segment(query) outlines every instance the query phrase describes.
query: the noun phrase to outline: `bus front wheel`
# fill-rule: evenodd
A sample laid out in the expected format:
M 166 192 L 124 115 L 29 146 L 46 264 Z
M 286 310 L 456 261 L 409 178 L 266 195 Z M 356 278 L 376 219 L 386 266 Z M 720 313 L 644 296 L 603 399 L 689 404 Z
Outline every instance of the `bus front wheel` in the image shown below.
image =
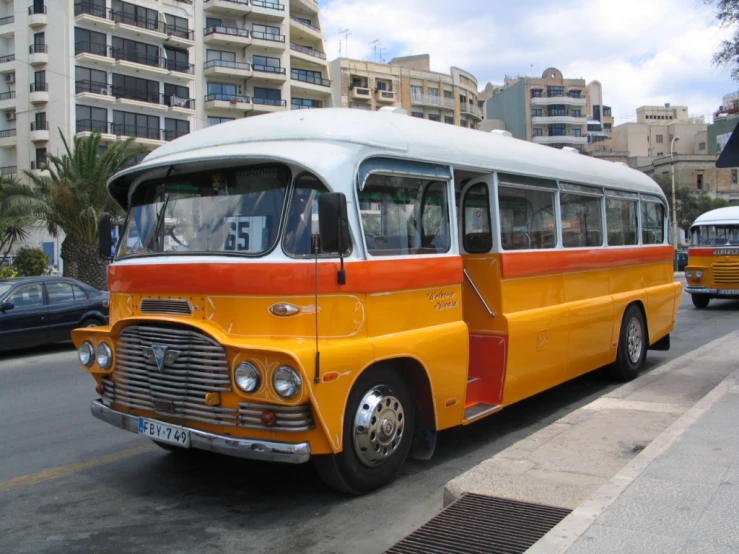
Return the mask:
M 693 303 L 696 308 L 700 309 L 704 309 L 708 307 L 711 298 L 707 295 L 701 294 L 692 294 L 691 297 Z
M 350 394 L 345 413 L 343 427 L 343 449 L 339 454 L 316 456 L 313 460 L 320 477 L 331 487 L 342 492 L 358 495 L 368 493 L 393 481 L 408 456 L 414 430 L 414 408 L 408 387 L 399 373 L 387 367 L 378 367 L 367 371 L 359 377 Z
M 611 373 L 614 378 L 623 381 L 629 381 L 634 379 L 644 364 L 648 346 L 648 342 L 645 321 L 641 310 L 635 305 L 630 305 L 625 312 L 622 323 L 618 347 L 617 359 L 611 367 Z

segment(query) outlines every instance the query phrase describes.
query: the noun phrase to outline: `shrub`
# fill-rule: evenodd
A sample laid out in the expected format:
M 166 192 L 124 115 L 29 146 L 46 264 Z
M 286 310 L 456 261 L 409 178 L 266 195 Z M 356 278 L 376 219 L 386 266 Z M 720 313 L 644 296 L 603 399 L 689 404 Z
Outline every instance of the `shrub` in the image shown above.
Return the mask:
M 48 270 L 49 260 L 42 250 L 37 248 L 21 248 L 16 254 L 13 264 L 13 269 L 17 272 L 19 276 L 39 276 L 45 274 Z
M 15 277 L 19 276 L 16 270 L 9 266 L 0 266 L 0 279 L 6 279 Z

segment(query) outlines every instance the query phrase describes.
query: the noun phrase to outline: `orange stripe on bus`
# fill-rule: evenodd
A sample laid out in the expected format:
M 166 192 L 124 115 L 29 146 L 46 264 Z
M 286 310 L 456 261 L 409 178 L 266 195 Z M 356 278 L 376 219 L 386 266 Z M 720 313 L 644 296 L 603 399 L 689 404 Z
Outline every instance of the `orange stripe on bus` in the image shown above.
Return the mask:
M 258 294 L 312 294 L 315 290 L 315 263 L 286 262 L 282 263 L 225 264 L 221 263 L 196 263 L 149 265 L 113 265 L 109 267 L 110 292 L 124 293 L 237 295 Z M 355 261 L 345 263 L 346 285 L 339 285 L 337 280 L 338 263 L 318 263 L 319 293 L 367 293 L 414 289 L 461 284 L 463 279 L 463 263 L 460 256 L 453 257 L 391 260 Z
M 646 264 L 674 260 L 674 246 L 666 245 L 664 246 L 645 246 L 629 248 L 604 248 L 589 250 L 539 250 L 501 254 L 501 277 L 506 278 L 517 278 L 556 274 L 570 272 L 603 269 L 615 267 Z
M 697 248 L 688 248 L 688 256 L 712 256 L 714 249 L 722 247 L 712 247 L 708 248 L 704 247 Z

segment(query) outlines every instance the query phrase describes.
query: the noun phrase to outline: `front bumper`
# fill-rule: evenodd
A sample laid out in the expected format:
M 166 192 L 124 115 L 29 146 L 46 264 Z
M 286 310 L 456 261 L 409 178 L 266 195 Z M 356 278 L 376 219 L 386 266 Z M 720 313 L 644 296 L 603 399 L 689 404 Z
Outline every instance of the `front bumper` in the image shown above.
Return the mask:
M 265 461 L 299 464 L 309 461 L 311 452 L 309 442 L 304 442 L 295 444 L 251 439 L 238 438 L 210 433 L 186 427 L 182 427 L 190 431 L 190 446 L 193 448 L 242 458 Z M 90 409 L 93 416 L 112 425 L 131 432 L 138 433 L 139 425 L 139 417 L 114 410 L 106 406 L 100 400 L 96 400 L 91 403 Z
M 684 291 L 690 294 L 717 294 L 717 289 L 710 289 L 704 286 L 685 286 Z

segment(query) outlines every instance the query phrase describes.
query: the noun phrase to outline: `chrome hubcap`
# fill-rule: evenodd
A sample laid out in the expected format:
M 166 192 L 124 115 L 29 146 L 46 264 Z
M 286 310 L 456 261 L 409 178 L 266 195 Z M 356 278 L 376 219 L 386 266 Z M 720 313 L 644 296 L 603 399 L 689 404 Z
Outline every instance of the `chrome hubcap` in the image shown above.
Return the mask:
M 632 318 L 629 322 L 627 329 L 627 342 L 629 359 L 634 364 L 638 363 L 641 356 L 642 348 L 642 330 L 641 325 L 637 318 Z
M 355 453 L 362 464 L 372 467 L 378 466 L 385 462 L 399 447 L 404 429 L 404 410 L 400 402 L 393 394 L 390 388 L 384 385 L 377 385 L 368 391 L 361 400 L 354 418 L 353 435 L 353 442 Z

